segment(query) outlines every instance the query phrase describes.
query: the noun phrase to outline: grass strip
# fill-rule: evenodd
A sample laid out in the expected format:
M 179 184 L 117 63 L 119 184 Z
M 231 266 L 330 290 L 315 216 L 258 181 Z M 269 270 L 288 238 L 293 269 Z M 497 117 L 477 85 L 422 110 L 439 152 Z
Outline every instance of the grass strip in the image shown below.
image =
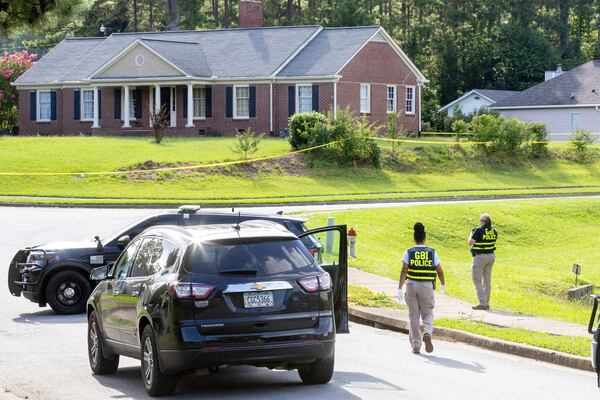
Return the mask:
M 387 308 L 398 309 L 406 309 L 406 306 L 392 300 L 383 293 L 375 293 L 363 286 L 348 285 L 348 301 L 353 304 L 360 306 L 367 307 Z

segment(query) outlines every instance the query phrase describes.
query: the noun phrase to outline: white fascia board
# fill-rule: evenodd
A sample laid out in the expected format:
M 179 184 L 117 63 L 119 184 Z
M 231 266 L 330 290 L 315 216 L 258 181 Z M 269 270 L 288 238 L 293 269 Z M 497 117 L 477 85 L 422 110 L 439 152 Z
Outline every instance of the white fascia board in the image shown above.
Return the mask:
M 190 76 L 187 73 L 167 59 L 149 46 L 145 44 L 140 38 L 136 39 L 94 72 L 85 79 L 93 79 L 97 75 L 103 72 L 119 60 L 136 46 L 141 45 L 160 59 L 175 69 L 180 72 L 185 76 Z
M 487 100 L 491 102 L 493 105 L 496 101 L 484 95 L 477 91 L 477 90 L 473 89 L 460 97 L 449 103 L 439 109 L 438 108 L 438 112 L 442 112 L 450 108 L 455 104 L 461 101 L 466 98 L 470 95 L 475 93 L 483 97 Z
M 600 106 L 600 104 L 575 104 L 571 105 L 546 105 L 524 106 L 505 106 L 497 107 L 491 106 L 490 108 L 497 110 L 530 109 L 545 109 L 568 108 L 588 108 Z
M 303 43 L 289 56 L 271 75 L 271 77 L 277 77 L 275 76 L 284 69 L 302 50 L 323 30 L 323 26 L 319 26 L 317 30 Z

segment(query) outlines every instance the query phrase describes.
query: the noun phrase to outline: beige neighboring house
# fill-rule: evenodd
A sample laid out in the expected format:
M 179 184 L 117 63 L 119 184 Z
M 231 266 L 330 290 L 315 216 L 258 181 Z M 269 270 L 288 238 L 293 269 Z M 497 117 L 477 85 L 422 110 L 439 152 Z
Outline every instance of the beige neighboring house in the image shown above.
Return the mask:
M 532 121 L 545 123 L 552 139 L 569 139 L 578 128 L 586 129 L 597 137 L 600 133 L 600 60 L 593 60 L 568 71 L 563 71 L 559 68 L 552 74 L 546 74 L 546 81 L 497 102 L 491 108 L 497 110 L 506 118 L 516 118 L 523 121 Z

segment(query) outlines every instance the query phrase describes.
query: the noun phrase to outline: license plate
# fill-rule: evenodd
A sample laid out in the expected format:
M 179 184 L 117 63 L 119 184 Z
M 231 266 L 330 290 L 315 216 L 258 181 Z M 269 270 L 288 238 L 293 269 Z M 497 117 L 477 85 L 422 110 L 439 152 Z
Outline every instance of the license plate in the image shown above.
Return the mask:
M 244 307 L 247 308 L 270 307 L 274 305 L 273 297 L 273 293 L 270 291 L 266 291 L 264 292 L 249 292 L 243 293 L 244 303 Z

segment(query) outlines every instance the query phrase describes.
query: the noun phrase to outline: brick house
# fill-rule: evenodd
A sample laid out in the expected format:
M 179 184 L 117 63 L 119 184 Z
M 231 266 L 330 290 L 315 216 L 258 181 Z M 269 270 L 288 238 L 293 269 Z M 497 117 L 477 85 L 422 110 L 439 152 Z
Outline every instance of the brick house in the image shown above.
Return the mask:
M 122 135 L 145 134 L 150 132 L 150 112 L 163 106 L 168 112 L 168 135 L 231 135 L 248 128 L 257 132 L 276 134 L 287 127 L 289 116 L 295 113 L 316 110 L 324 113 L 346 108 L 367 115 L 371 122 L 385 125 L 387 113 L 397 111 L 400 115 L 399 124 L 409 131 L 420 131 L 421 87 L 427 80 L 381 26 L 329 28 L 318 26 L 262 27 L 262 6 L 258 0 L 241 0 L 240 5 L 240 28 L 197 31 L 180 31 L 113 34 L 105 38 L 66 38 L 14 82 L 19 91 L 20 129 L 21 134 L 77 135 L 84 132 L 96 135 Z

